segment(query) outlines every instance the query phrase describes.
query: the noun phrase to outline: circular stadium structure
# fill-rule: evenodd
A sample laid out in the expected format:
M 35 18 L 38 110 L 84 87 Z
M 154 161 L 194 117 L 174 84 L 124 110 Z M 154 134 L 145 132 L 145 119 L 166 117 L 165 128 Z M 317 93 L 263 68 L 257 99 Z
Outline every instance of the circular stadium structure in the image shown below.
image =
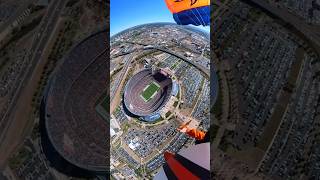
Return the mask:
M 177 83 L 173 81 L 168 73 L 163 70 L 158 70 L 154 71 L 151 69 L 143 69 L 131 77 L 127 83 L 124 91 L 123 100 L 124 108 L 129 115 L 137 117 L 145 121 L 150 122 L 154 121 L 160 118 L 160 112 L 172 95 L 176 95 L 178 90 Z
M 109 137 L 109 127 L 107 122 L 95 109 L 96 105 L 100 98 L 107 90 L 107 78 L 108 68 L 107 64 L 108 52 L 106 48 L 108 45 L 108 33 L 105 31 L 101 31 L 94 34 L 82 41 L 74 47 L 71 50 L 66 56 L 62 63 L 58 65 L 51 78 L 41 105 L 41 132 L 43 132 L 42 139 L 43 148 L 48 159 L 54 161 L 61 161 L 56 159 L 57 155 L 63 161 L 67 163 L 66 168 L 61 168 L 61 162 L 52 162 L 52 164 L 58 163 L 57 167 L 62 169 L 62 171 L 67 170 L 70 166 L 79 174 L 79 169 L 86 173 L 95 175 L 104 174 L 108 171 L 107 163 L 109 160 L 106 153 L 108 148 L 106 137 Z

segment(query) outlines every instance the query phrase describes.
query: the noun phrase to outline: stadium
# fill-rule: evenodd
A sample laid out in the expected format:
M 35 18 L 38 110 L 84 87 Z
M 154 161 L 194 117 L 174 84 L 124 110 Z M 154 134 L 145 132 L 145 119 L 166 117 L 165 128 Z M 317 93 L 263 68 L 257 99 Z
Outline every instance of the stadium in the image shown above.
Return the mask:
M 129 115 L 140 119 L 147 122 L 152 122 L 159 119 L 161 116 L 161 111 L 166 104 L 169 100 L 171 96 L 176 96 L 178 92 L 178 84 L 173 80 L 172 80 L 171 76 L 167 70 L 161 69 L 156 70 L 152 69 L 143 69 L 131 77 L 127 83 L 124 90 L 123 99 L 123 106 L 125 111 Z
M 66 173 L 78 176 L 83 173 L 87 176 L 94 175 L 105 175 L 109 168 L 107 165 L 109 160 L 106 153 L 108 148 L 107 138 L 109 135 L 109 126 L 107 122 L 96 110 L 97 102 L 101 101 L 101 96 L 107 92 L 107 79 L 108 67 L 106 59 L 108 59 L 107 43 L 108 35 L 107 31 L 101 31 L 92 35 L 79 43 L 74 47 L 71 50 L 57 67 L 53 73 L 41 104 L 41 108 L 40 112 L 41 118 L 40 122 L 42 135 L 42 148 L 48 159 L 55 168 Z

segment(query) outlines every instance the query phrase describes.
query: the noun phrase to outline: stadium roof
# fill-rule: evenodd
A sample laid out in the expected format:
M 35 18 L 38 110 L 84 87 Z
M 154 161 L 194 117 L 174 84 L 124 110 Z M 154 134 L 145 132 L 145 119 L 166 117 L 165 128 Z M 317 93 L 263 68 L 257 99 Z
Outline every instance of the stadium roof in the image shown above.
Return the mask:
M 95 110 L 95 105 L 100 96 L 106 91 L 107 76 L 105 75 L 108 71 L 107 61 L 108 53 L 106 49 L 107 45 L 108 34 L 105 30 L 92 35 L 79 43 L 69 52 L 62 62 L 57 68 L 52 77 L 44 99 L 45 103 L 45 123 L 50 141 L 61 156 L 71 163 L 81 168 L 92 171 L 107 171 L 107 163 L 108 161 L 106 153 L 107 146 L 106 139 L 109 135 L 108 124 Z
M 153 75 L 151 69 L 144 69 L 137 73 L 127 82 L 124 93 L 124 105 L 129 112 L 137 116 L 143 117 L 147 117 L 152 116 L 158 114 L 162 107 L 166 104 L 169 99 L 171 95 L 172 85 L 172 81 L 169 77 L 164 75 L 159 72 Z M 149 87 L 154 84 L 154 87 L 159 86 L 159 90 L 156 88 L 148 94 L 151 98 L 146 100 L 141 97 L 143 92 L 151 88 L 147 87 Z M 153 92 L 156 90 L 158 92 Z

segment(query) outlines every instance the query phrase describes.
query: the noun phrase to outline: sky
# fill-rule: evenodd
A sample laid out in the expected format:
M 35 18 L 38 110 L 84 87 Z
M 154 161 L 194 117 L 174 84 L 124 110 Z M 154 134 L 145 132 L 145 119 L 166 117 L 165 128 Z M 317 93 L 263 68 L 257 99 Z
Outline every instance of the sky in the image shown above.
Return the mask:
M 111 36 L 121 31 L 134 26 L 148 23 L 163 22 L 171 22 L 175 23 L 172 16 L 171 12 L 167 8 L 165 0 L 110 0 L 110 34 Z M 196 26 L 208 32 L 210 31 L 210 26 L 206 26 L 208 27 Z

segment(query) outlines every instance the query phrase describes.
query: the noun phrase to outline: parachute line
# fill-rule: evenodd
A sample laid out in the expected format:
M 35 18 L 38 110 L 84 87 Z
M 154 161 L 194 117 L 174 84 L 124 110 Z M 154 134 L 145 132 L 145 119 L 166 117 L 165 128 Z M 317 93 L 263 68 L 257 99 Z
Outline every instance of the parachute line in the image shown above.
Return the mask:
M 192 9 L 192 12 L 199 22 L 202 22 L 200 20 L 196 15 Z
M 186 13 L 186 14 L 196 25 L 200 24 L 196 22 L 189 14 L 190 13 Z
M 203 18 L 205 18 L 205 22 L 209 22 L 207 23 L 210 24 L 210 14 L 211 10 L 210 7 L 208 8 L 209 12 L 207 12 L 206 13 L 205 9 L 203 9 L 201 10 L 205 12 L 203 13 L 207 14 L 208 13 L 208 15 Z M 206 23 L 206 25 L 207 25 L 207 24 Z
M 170 11 L 173 15 L 173 17 L 177 24 L 184 25 L 193 24 L 191 25 L 200 26 L 198 25 L 206 26 L 210 24 L 210 0 L 169 0 L 165 0 L 167 6 Z
M 199 15 L 202 21 L 201 23 L 204 27 L 205 24 L 205 21 L 202 19 L 201 14 L 197 8 L 195 9 L 196 11 Z M 202 22 L 203 22 L 203 23 L 202 24 Z
M 180 16 L 176 16 L 178 21 L 178 24 L 182 25 L 181 21 L 179 17 Z

